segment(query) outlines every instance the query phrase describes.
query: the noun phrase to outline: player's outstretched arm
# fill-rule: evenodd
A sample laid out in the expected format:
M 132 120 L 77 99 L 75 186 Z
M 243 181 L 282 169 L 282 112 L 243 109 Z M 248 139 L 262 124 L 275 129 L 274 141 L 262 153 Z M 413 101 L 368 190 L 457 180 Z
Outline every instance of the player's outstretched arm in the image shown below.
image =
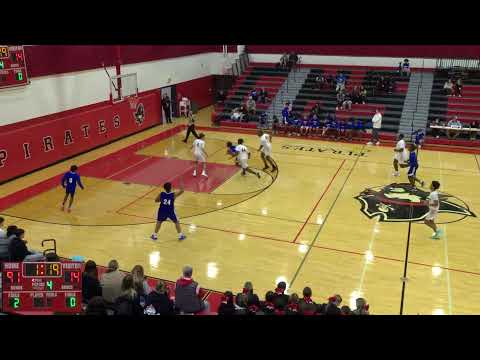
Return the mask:
M 155 199 L 156 204 L 157 203 L 160 202 L 161 198 L 161 193 L 159 194 L 158 195 Z

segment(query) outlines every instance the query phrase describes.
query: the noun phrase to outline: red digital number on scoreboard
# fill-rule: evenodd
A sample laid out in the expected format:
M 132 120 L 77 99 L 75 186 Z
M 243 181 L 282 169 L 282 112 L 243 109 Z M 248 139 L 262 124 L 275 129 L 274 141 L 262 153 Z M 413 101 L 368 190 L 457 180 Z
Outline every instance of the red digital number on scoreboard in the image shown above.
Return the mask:
M 23 46 L 0 45 L 0 89 L 25 85 L 29 83 L 26 65 L 25 61 L 24 48 Z

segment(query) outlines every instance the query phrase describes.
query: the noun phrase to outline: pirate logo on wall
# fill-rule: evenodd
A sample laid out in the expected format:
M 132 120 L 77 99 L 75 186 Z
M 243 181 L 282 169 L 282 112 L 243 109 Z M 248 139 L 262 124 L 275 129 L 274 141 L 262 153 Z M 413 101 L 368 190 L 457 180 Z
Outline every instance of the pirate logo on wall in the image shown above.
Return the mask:
M 138 103 L 135 110 L 134 117 L 135 115 L 135 120 L 138 125 L 142 125 L 144 121 L 145 115 L 145 109 L 143 104 L 142 103 Z
M 355 197 L 362 205 L 361 211 L 370 218 L 379 217 L 379 221 L 392 222 L 411 222 L 420 221 L 424 219 L 429 210 L 428 206 L 423 203 L 427 198 L 430 193 L 420 189 L 414 188 L 409 183 L 394 183 L 386 186 L 366 189 L 359 195 Z M 440 201 L 439 213 L 446 213 L 453 214 L 452 222 L 460 221 L 468 216 L 477 217 L 469 208 L 467 204 L 455 196 L 443 193 L 439 195 Z

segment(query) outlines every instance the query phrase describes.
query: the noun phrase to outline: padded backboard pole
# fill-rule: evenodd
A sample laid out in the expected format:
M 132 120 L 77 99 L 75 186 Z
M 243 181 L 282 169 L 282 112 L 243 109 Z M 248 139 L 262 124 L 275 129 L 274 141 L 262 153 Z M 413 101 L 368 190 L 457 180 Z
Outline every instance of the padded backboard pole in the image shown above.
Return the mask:
M 121 49 L 120 45 L 116 45 L 115 47 L 116 53 L 116 65 L 115 63 L 116 70 L 116 74 L 117 76 L 121 75 Z M 122 88 L 121 77 L 118 77 L 117 80 L 117 85 L 119 97 L 122 98 Z

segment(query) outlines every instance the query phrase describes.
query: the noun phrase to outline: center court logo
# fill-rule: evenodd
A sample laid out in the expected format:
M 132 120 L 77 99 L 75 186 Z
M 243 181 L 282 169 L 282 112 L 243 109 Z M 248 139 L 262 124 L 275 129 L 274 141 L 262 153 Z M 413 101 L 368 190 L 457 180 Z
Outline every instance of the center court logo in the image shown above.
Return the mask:
M 362 205 L 361 211 L 370 218 L 379 217 L 380 221 L 391 222 L 406 222 L 419 221 L 424 219 L 429 210 L 428 206 L 423 205 L 421 202 L 427 199 L 429 193 L 420 189 L 412 188 L 410 184 L 402 183 L 394 183 L 386 186 L 368 189 L 364 190 L 361 194 L 355 197 Z M 454 196 L 441 193 L 439 213 L 445 213 L 458 214 L 459 218 L 453 221 L 459 221 L 468 216 L 477 217 L 463 201 Z
M 322 147 L 307 145 L 302 145 L 291 144 L 287 145 L 282 145 L 281 149 L 299 151 L 303 151 L 315 153 L 324 153 L 324 152 L 341 155 L 354 156 L 366 156 L 367 153 L 371 151 L 369 149 L 359 152 L 350 150 L 340 149 L 336 149 L 328 147 Z

